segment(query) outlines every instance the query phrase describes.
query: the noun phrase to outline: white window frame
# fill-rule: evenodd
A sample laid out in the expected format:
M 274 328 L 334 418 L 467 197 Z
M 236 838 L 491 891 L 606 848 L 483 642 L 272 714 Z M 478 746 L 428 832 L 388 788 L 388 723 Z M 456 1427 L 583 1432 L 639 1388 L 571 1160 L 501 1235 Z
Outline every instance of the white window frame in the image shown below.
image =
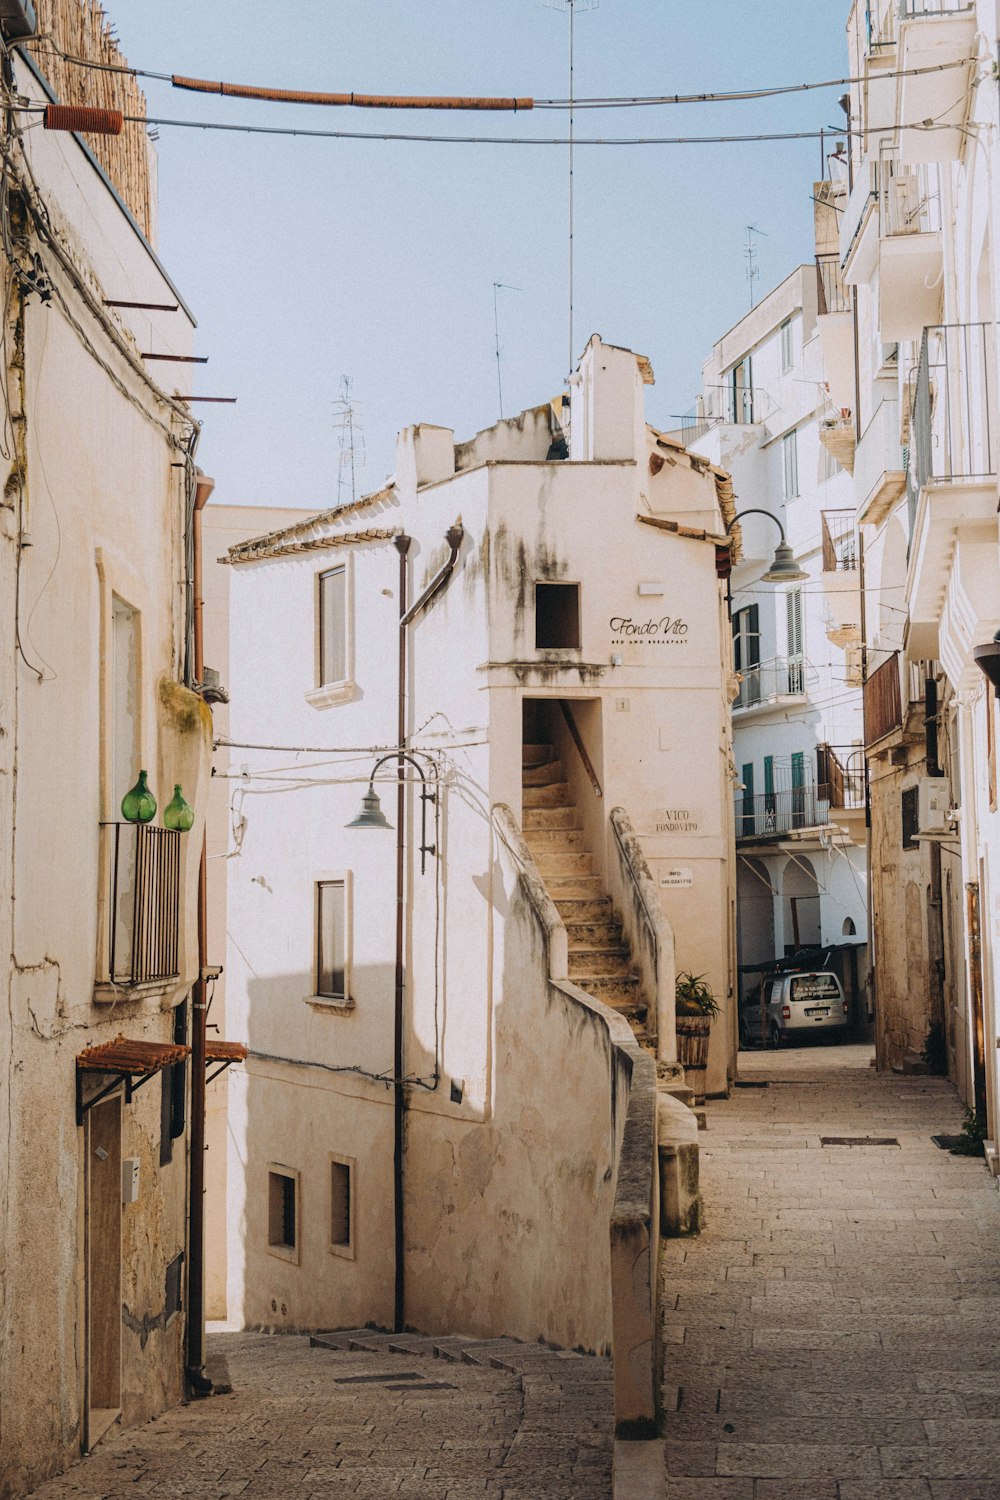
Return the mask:
M 780 356 L 782 373 L 789 373 L 794 367 L 794 317 L 789 317 L 780 326 Z
M 301 1203 L 302 1199 L 300 1171 L 278 1162 L 268 1162 L 266 1166 L 267 1178 L 267 1195 L 265 1228 L 267 1236 L 267 1253 L 290 1264 L 300 1265 L 301 1256 L 302 1232 L 302 1220 Z M 279 1176 L 292 1180 L 294 1184 L 295 1226 L 295 1244 L 291 1246 L 283 1243 L 272 1243 L 270 1236 L 270 1197 L 272 1176 Z
M 356 1260 L 356 1191 L 357 1169 L 356 1158 L 336 1153 L 328 1153 L 327 1187 L 328 1197 L 327 1229 L 328 1249 L 330 1253 L 344 1259 Z M 347 1242 L 334 1242 L 332 1236 L 333 1196 L 333 1176 L 332 1169 L 334 1165 L 346 1167 L 349 1174 L 348 1210 L 349 1224 L 349 1237 Z
M 349 870 L 342 870 L 316 873 L 310 885 L 310 894 L 312 903 L 310 972 L 313 980 L 313 992 L 304 997 L 305 1003 L 317 1009 L 333 1014 L 348 1014 L 356 1008 L 352 990 L 353 937 L 353 873 Z M 327 883 L 341 883 L 344 888 L 344 975 L 345 995 L 343 999 L 317 994 L 319 947 L 319 886 Z
M 326 560 L 325 565 L 317 568 L 313 580 L 313 617 L 314 645 L 313 686 L 305 694 L 306 702 L 318 710 L 353 701 L 359 695 L 355 677 L 355 597 L 353 556 L 348 553 Z M 343 568 L 344 576 L 344 676 L 336 681 L 326 683 L 320 682 L 322 617 L 322 576 Z
M 793 428 L 781 438 L 782 468 L 782 490 L 783 498 L 786 503 L 799 497 L 800 492 L 798 466 L 797 428 Z

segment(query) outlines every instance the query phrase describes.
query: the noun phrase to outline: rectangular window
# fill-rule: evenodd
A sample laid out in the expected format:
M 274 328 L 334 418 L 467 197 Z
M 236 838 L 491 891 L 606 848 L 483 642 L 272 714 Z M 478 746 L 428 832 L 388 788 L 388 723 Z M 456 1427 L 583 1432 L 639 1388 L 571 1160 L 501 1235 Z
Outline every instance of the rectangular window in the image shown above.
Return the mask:
M 741 834 L 745 837 L 752 837 L 755 833 L 754 778 L 754 763 L 745 763 L 742 767 L 741 779 L 743 787 L 742 802 Z
M 807 809 L 806 804 L 805 769 L 804 752 L 794 752 L 791 756 L 792 808 L 792 827 L 799 827 L 805 826 Z
M 804 693 L 804 658 L 802 596 L 802 588 L 793 588 L 786 595 L 786 613 L 788 693 Z
M 901 792 L 902 849 L 912 849 L 920 847 L 917 838 L 919 819 L 918 809 L 919 799 L 919 790 L 916 785 Z
M 776 808 L 776 802 L 774 780 L 774 757 L 768 754 L 764 759 L 764 779 L 765 813 L 773 818 Z
M 346 881 L 338 880 L 317 883 L 317 943 L 316 994 L 321 997 L 346 1001 L 347 918 Z
M 733 638 L 734 670 L 742 675 L 738 699 L 734 706 L 741 708 L 760 702 L 761 692 L 759 607 L 755 604 L 736 611 L 732 620 Z
M 788 319 L 780 326 L 781 372 L 786 373 L 792 369 L 794 361 L 793 326 L 793 319 Z
M 342 565 L 319 574 L 319 666 L 320 686 L 344 681 L 347 676 L 347 604 L 346 567 Z
M 783 497 L 786 502 L 798 497 L 799 491 L 797 445 L 797 430 L 793 430 L 782 439 L 783 489 Z
M 297 1259 L 299 1206 L 298 1201 L 299 1173 L 276 1167 L 268 1171 L 268 1246 L 274 1252 L 287 1258 Z
M 540 583 L 535 584 L 535 649 L 578 649 L 580 645 L 580 612 L 579 585 L 575 583 Z
M 332 1252 L 354 1258 L 354 1205 L 353 1198 L 354 1162 L 351 1158 L 331 1156 L 330 1163 L 330 1248 Z

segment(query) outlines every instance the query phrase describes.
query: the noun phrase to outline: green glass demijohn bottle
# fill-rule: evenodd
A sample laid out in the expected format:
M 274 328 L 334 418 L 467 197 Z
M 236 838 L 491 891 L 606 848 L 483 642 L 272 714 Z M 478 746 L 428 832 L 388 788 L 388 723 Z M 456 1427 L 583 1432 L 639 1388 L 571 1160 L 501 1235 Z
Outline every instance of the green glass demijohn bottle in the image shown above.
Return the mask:
M 127 821 L 133 823 L 149 823 L 155 815 L 157 804 L 154 796 L 147 784 L 147 771 L 140 770 L 137 784 L 126 793 L 121 805 L 122 816 Z
M 183 796 L 181 784 L 175 784 L 173 797 L 163 812 L 163 823 L 165 828 L 180 832 L 188 832 L 192 826 L 194 819 L 194 811 Z

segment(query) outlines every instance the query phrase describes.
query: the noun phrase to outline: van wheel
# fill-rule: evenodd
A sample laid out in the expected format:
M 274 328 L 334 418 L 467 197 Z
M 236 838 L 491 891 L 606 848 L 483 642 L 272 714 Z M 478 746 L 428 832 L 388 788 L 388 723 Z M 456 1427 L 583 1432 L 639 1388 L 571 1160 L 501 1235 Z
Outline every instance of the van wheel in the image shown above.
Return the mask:
M 781 1047 L 782 1041 L 781 1031 L 776 1022 L 772 1022 L 770 1029 L 770 1040 L 773 1048 L 778 1049 Z

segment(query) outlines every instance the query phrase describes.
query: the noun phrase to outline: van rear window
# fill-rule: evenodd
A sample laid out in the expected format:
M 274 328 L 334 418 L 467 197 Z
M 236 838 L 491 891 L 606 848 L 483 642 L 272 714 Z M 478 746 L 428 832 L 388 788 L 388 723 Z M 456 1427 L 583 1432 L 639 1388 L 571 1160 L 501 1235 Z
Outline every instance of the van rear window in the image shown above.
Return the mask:
M 792 977 L 791 996 L 792 1000 L 818 999 L 833 999 L 839 996 L 838 980 L 831 974 L 812 974 L 812 975 Z

